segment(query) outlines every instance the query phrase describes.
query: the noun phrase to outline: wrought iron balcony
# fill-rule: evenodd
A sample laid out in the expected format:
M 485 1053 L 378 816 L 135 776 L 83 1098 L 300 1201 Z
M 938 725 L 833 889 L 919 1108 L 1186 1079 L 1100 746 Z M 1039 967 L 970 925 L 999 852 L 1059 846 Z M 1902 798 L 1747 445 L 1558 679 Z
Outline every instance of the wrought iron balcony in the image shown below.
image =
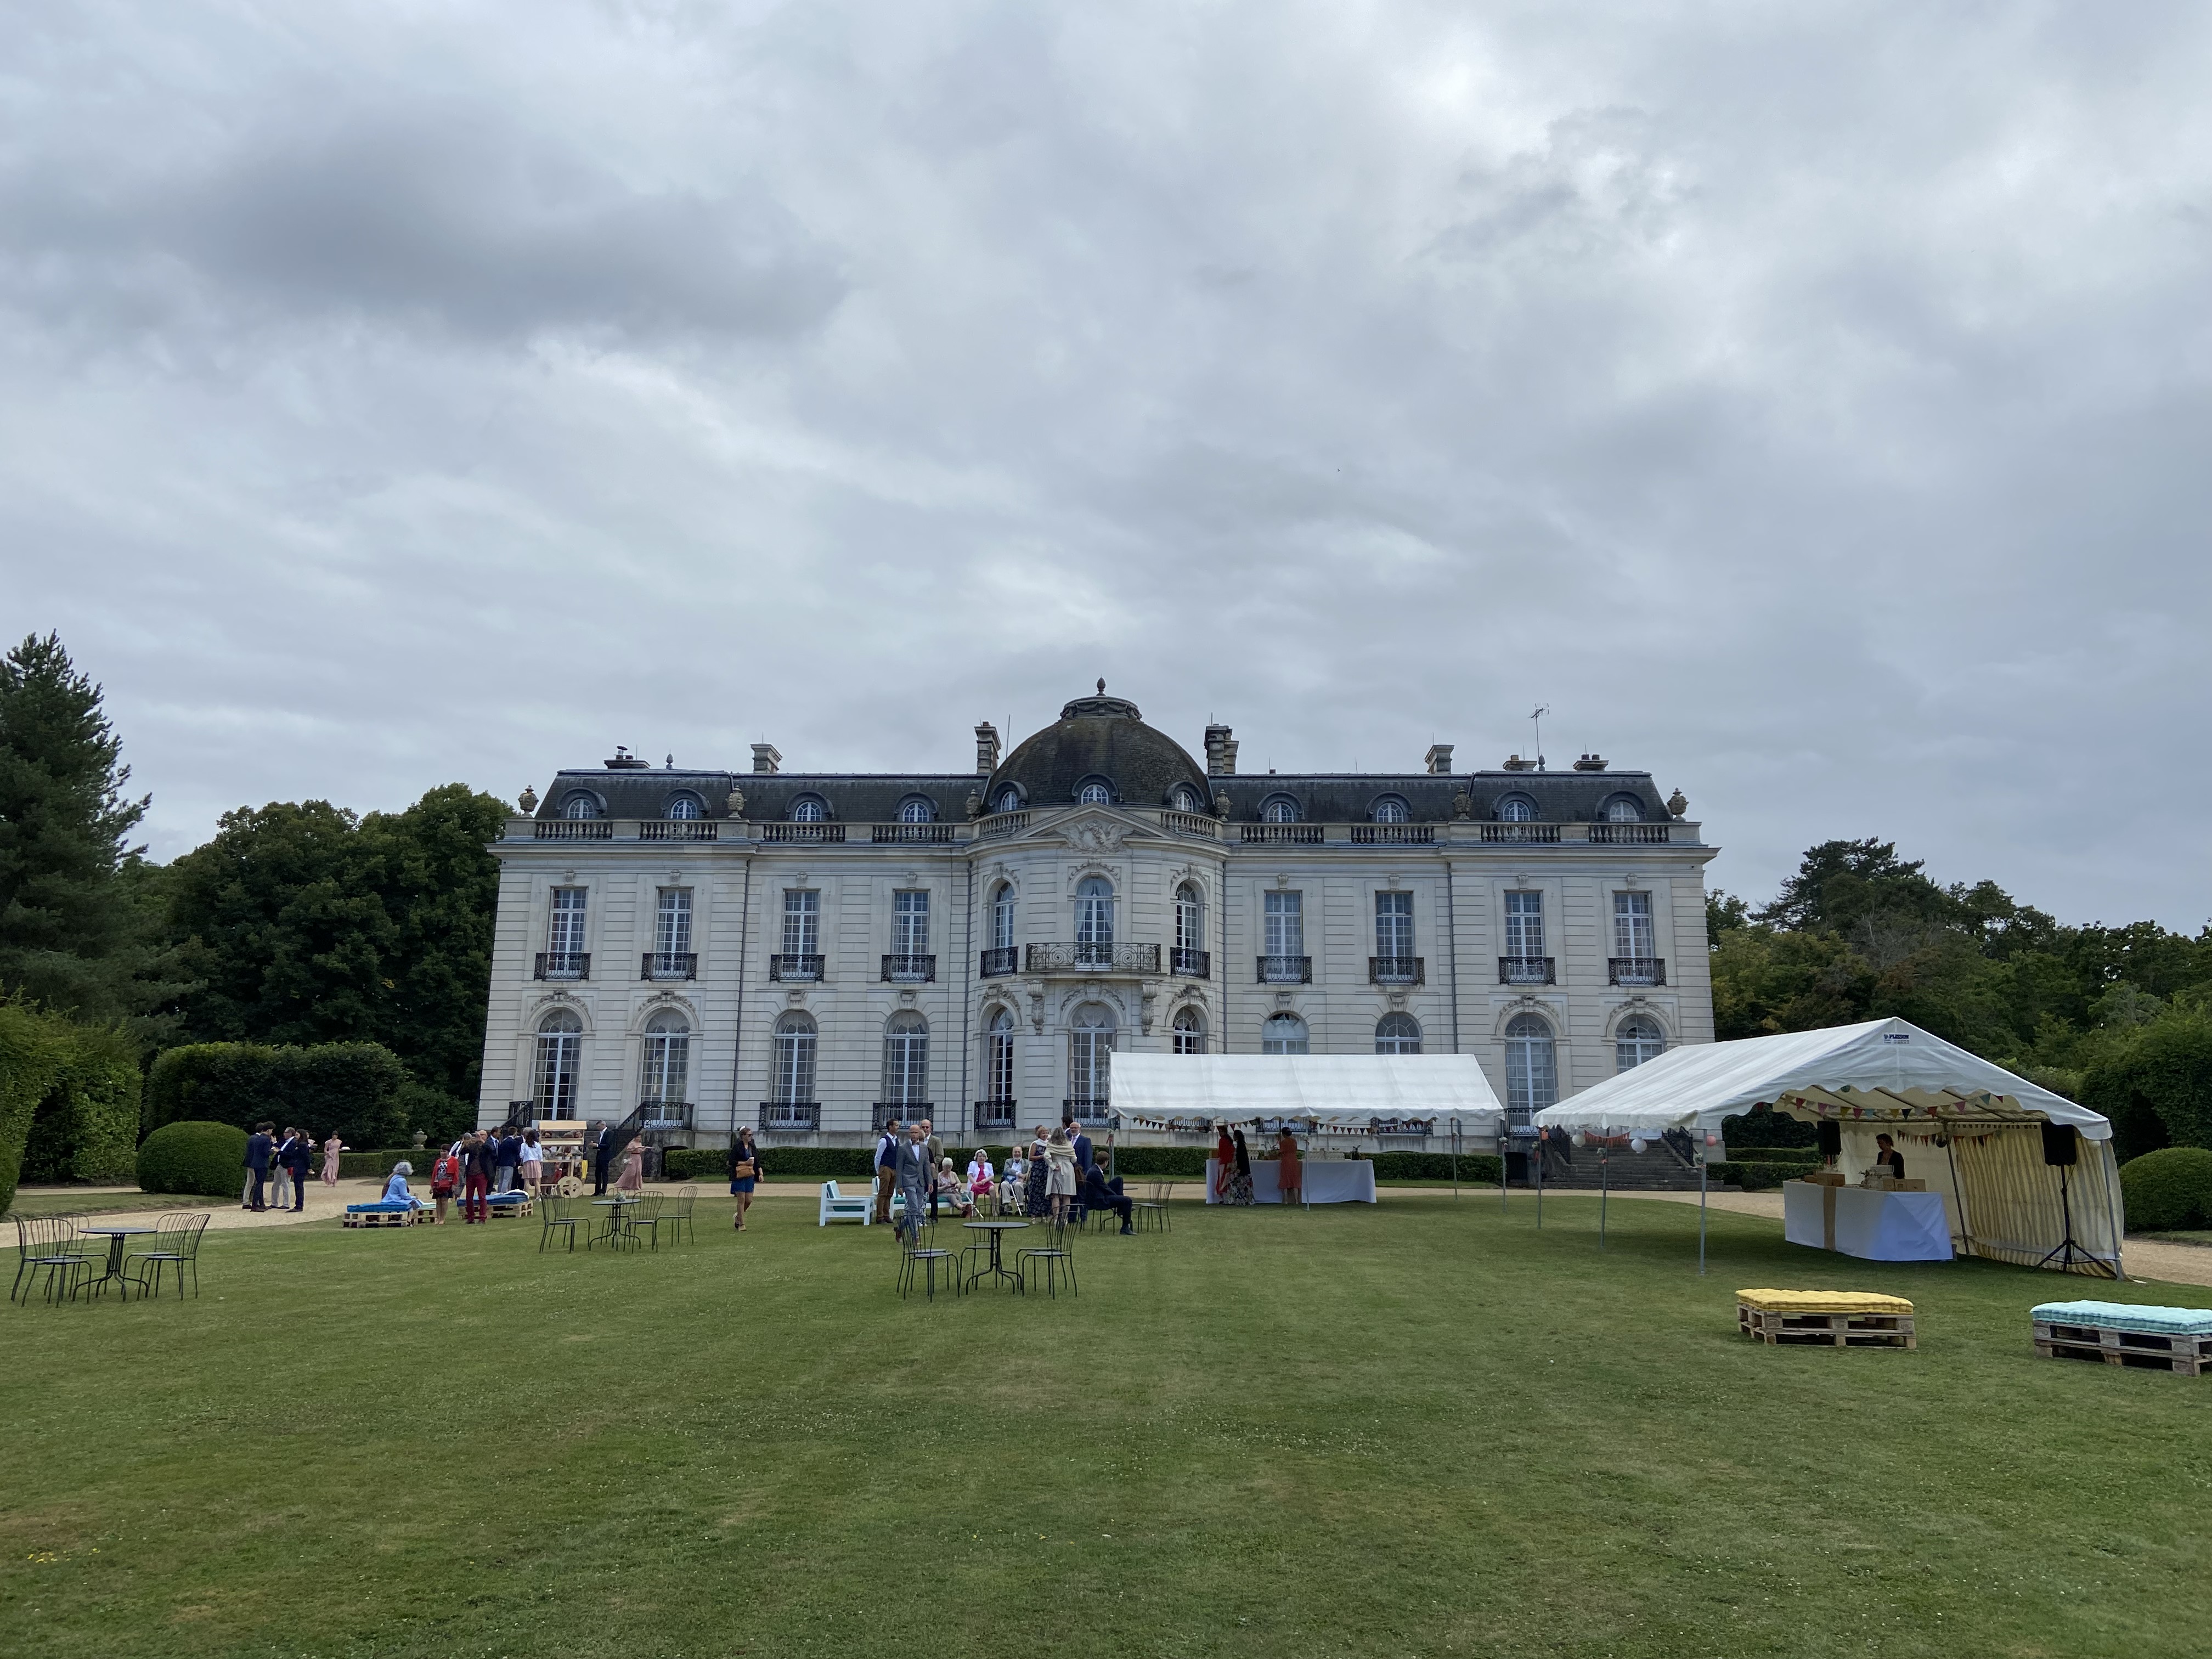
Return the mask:
M 927 1101 L 906 1102 L 877 1102 L 872 1103 L 872 1128 L 879 1133 L 895 1121 L 906 1126 L 934 1116 L 933 1103 Z
M 1209 816 L 1164 809 L 1161 814 L 1162 827 L 1170 834 L 1194 838 L 1216 840 L 1219 839 L 1220 825 L 1218 820 Z
M 786 982 L 817 982 L 823 978 L 823 959 L 822 954 L 778 954 L 770 956 L 769 972 L 769 981 Z
M 1170 950 L 1170 973 L 1178 976 L 1202 979 L 1210 979 L 1210 953 L 1206 951 L 1175 947 Z
M 1014 1099 L 979 1100 L 973 1103 L 974 1125 L 976 1129 L 998 1128 L 1012 1129 L 1018 1121 L 1018 1101 Z
M 881 977 L 883 981 L 896 983 L 932 983 L 935 977 L 935 957 L 933 954 L 888 954 L 882 957 Z
M 660 1132 L 688 1130 L 693 1127 L 693 1105 L 682 1102 L 647 1100 L 640 1103 L 638 1127 L 641 1132 Z
M 1548 985 L 1555 982 L 1554 960 L 1548 957 L 1503 956 L 1498 958 L 1498 983 L 1515 985 Z
M 1027 971 L 1032 974 L 1085 974 L 1089 973 L 1157 974 L 1159 970 L 1160 948 L 1157 944 L 1081 942 L 1032 944 L 1026 947 Z
M 1429 845 L 1435 842 L 1435 826 L 1431 824 L 1386 823 L 1370 823 L 1352 824 L 1350 840 L 1355 845 L 1383 844 Z
M 816 1102 L 759 1102 L 758 1127 L 764 1131 L 815 1132 L 820 1128 L 821 1105 Z
M 665 820 L 641 820 L 638 827 L 641 841 L 678 842 L 716 842 L 719 838 L 719 821 L 708 819 L 669 819 Z
M 1525 822 L 1485 823 L 1480 826 L 1482 841 L 1486 843 L 1558 843 L 1561 838 L 1559 824 Z
M 1085 1124 L 1100 1124 L 1111 1122 L 1110 1100 L 1103 1097 L 1077 1097 L 1064 1098 L 1062 1102 L 1063 1115 L 1073 1118 L 1076 1122 Z
M 1589 824 L 1588 838 L 1591 843 L 1638 845 L 1664 844 L 1669 842 L 1669 824 L 1663 823 L 1630 822 L 1598 822 Z
M 1018 947 L 994 947 L 981 951 L 979 974 L 985 979 L 1005 978 L 1018 973 L 1020 953 Z
M 535 978 L 543 981 L 581 981 L 589 979 L 591 956 L 589 952 L 568 952 L 547 951 L 536 954 Z
M 763 842 L 772 843 L 842 844 L 846 839 L 846 827 L 843 823 L 817 822 L 778 822 L 764 823 L 759 826 Z
M 1311 979 L 1311 957 L 1304 955 L 1262 955 L 1256 959 L 1256 973 L 1258 982 L 1265 984 L 1297 984 L 1310 983 Z
M 696 978 L 696 952 L 646 952 L 641 958 L 640 979 L 650 981 L 689 981 Z
M 1324 840 L 1322 826 L 1317 823 L 1249 823 L 1241 826 L 1241 842 L 1249 845 L 1321 845 Z
M 613 822 L 608 819 L 539 819 L 534 823 L 533 838 L 538 840 L 605 840 L 612 839 Z
M 873 843 L 950 843 L 957 839 L 955 824 L 945 822 L 906 823 L 874 823 L 871 828 L 870 841 Z
M 1369 958 L 1370 982 L 1379 985 L 1405 985 L 1418 986 L 1425 983 L 1425 958 L 1410 956 L 1373 956 Z
M 1030 821 L 1030 813 L 1024 810 L 1000 813 L 982 818 L 978 823 L 978 836 L 983 839 L 996 839 L 1013 835 L 1026 830 Z
M 1608 981 L 1611 985 L 1625 987 L 1655 987 L 1666 985 L 1665 959 L 1655 957 L 1608 957 Z

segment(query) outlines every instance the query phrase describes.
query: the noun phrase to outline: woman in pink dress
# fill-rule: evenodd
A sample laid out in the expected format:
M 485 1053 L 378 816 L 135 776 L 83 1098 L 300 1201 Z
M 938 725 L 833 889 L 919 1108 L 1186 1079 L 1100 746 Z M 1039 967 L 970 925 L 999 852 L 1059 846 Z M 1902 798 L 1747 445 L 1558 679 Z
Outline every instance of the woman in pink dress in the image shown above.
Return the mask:
M 345 1150 L 341 1137 L 334 1133 L 323 1144 L 324 1158 L 321 1173 L 322 1178 L 326 1186 L 336 1187 L 341 1169 L 341 1154 Z
M 634 1139 L 624 1150 L 623 1167 L 616 1183 L 618 1191 L 634 1194 L 641 1189 L 642 1177 L 643 1145 Z

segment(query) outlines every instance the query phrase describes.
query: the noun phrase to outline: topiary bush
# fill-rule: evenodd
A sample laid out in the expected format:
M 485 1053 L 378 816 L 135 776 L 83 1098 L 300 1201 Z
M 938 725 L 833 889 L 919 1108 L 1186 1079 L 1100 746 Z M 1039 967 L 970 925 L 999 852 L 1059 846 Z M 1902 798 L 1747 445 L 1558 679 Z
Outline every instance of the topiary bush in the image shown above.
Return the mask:
M 13 1202 L 25 1146 L 36 1109 L 52 1089 L 64 1056 L 56 1033 L 56 1022 L 14 1004 L 0 1004 L 0 1212 L 4 1212 Z
M 2119 1171 L 2128 1229 L 2142 1231 L 2212 1227 L 2212 1150 L 2197 1147 L 2171 1147 L 2143 1154 L 2122 1165 Z
M 304 1047 L 221 1042 L 184 1045 L 158 1056 L 146 1078 L 143 1117 L 149 1131 L 180 1120 L 223 1121 L 246 1128 L 263 1120 L 306 1129 L 319 1142 L 333 1132 L 358 1147 L 386 1146 L 405 1139 L 408 1073 L 395 1054 L 375 1042 L 331 1043 Z
M 247 1134 L 243 1129 L 225 1123 L 189 1121 L 168 1124 L 155 1131 L 138 1146 L 137 1176 L 140 1189 L 148 1192 L 222 1196 L 236 1194 L 243 1187 Z
M 105 1183 L 126 1182 L 133 1178 L 139 1122 L 142 1080 L 136 1045 L 118 1029 L 70 1026 L 55 1034 L 53 1041 L 58 1062 L 51 1088 L 37 1105 L 23 1152 L 21 1180 L 49 1183 Z

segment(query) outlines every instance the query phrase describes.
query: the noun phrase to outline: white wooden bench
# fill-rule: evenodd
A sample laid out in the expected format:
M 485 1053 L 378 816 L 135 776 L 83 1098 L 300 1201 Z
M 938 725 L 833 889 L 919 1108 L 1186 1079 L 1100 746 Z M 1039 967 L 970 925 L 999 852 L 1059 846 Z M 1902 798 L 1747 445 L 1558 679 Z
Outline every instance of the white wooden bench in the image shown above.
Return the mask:
M 873 1196 L 872 1192 L 856 1196 L 841 1191 L 838 1182 L 833 1180 L 823 1183 L 820 1191 L 817 1225 L 825 1227 L 834 1219 L 859 1219 L 864 1226 L 872 1223 Z

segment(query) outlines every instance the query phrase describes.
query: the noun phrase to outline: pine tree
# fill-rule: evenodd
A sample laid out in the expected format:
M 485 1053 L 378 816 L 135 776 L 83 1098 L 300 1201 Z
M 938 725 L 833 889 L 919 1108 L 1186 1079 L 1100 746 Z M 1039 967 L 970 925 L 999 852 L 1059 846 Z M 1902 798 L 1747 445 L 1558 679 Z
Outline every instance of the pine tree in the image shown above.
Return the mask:
M 0 660 L 0 994 L 19 995 L 77 1019 L 105 1022 L 142 1013 L 173 988 L 155 982 L 160 969 L 150 916 L 133 869 L 144 850 L 127 845 L 151 798 L 125 796 L 130 769 L 119 763 L 121 744 L 103 712 L 101 687 L 76 671 L 57 635 L 30 635 Z

